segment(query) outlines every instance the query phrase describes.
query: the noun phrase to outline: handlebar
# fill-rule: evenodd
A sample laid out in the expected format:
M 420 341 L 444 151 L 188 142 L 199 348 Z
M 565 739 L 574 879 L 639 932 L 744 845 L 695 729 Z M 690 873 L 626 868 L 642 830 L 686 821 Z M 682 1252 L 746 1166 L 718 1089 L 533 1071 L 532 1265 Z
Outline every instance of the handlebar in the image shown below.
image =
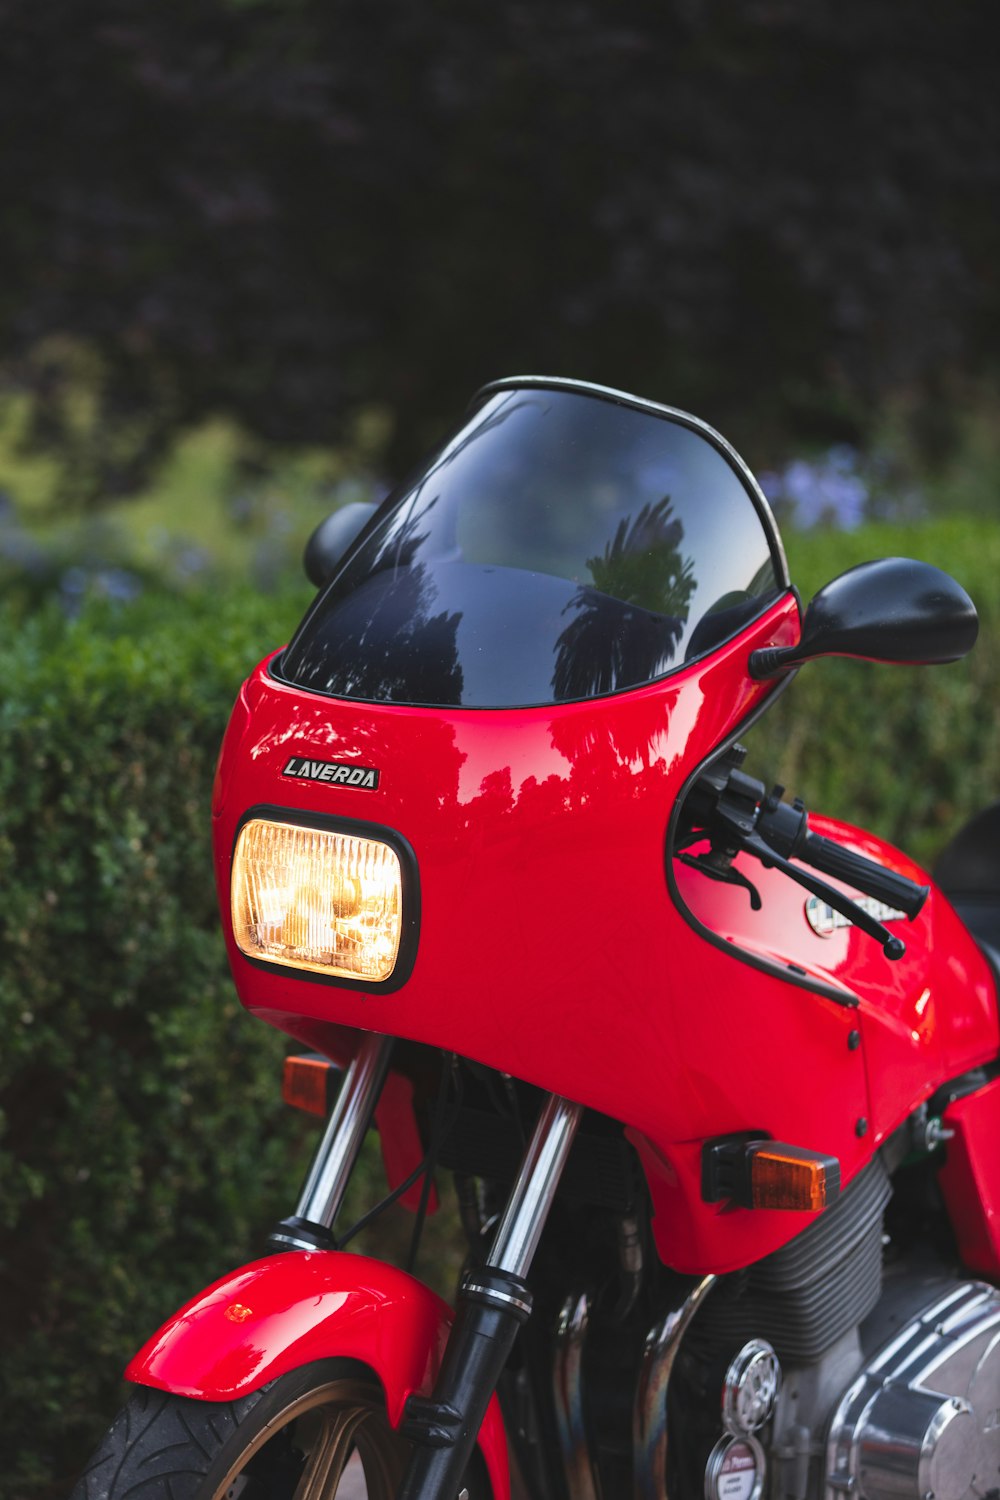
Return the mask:
M 806 837 L 804 850 L 797 856 L 805 863 L 900 911 L 911 920 L 917 916 L 929 893 L 929 885 L 920 885 L 906 877 L 889 870 L 872 860 L 822 836 L 809 832 Z
M 877 862 L 809 830 L 807 813 L 800 799 L 789 805 L 781 800 L 783 787 L 775 787 L 770 794 L 761 798 L 755 821 L 755 831 L 764 842 L 786 859 L 796 859 L 851 886 L 856 890 L 900 911 L 912 920 L 919 913 L 930 889 L 887 869 Z M 750 779 L 737 772 L 738 783 L 749 783 Z M 763 789 L 763 783 L 752 783 L 752 787 Z
M 759 896 L 746 879 L 731 868 L 731 859 L 742 850 L 779 869 L 848 917 L 850 921 L 880 942 L 888 958 L 898 958 L 906 951 L 903 942 L 891 934 L 872 911 L 789 861 L 796 860 L 841 881 L 891 909 L 879 914 L 890 919 L 893 912 L 915 919 L 926 899 L 930 888 L 890 870 L 871 859 L 809 830 L 807 813 L 800 799 L 790 805 L 782 800 L 784 788 L 777 786 L 768 795 L 763 784 L 739 770 L 745 751 L 736 745 L 723 760 L 703 774 L 693 789 L 690 806 L 691 827 L 708 835 L 712 846 L 711 854 L 694 859 L 681 853 L 681 857 L 715 879 L 750 886 L 752 903 L 759 907 Z M 693 833 L 680 848 L 702 834 Z

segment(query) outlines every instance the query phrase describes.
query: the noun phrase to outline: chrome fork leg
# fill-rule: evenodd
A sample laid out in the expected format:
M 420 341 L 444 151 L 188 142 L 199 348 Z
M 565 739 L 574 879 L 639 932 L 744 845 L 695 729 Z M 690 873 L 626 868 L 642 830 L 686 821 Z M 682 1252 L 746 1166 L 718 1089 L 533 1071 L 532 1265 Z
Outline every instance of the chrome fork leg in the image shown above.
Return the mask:
M 349 1179 L 372 1118 L 387 1071 L 392 1047 L 392 1038 L 362 1032 L 357 1052 L 346 1070 L 323 1136 L 306 1179 L 294 1216 L 279 1224 L 268 1240 L 271 1248 L 312 1250 L 333 1247 L 332 1227 L 341 1206 Z
M 682 1306 L 653 1327 L 648 1334 L 636 1393 L 633 1415 L 634 1500 L 667 1500 L 667 1398 L 670 1378 L 683 1337 L 697 1311 L 715 1283 L 716 1277 L 708 1274 L 692 1291 Z
M 589 1314 L 589 1302 L 586 1293 L 578 1297 L 574 1294 L 569 1297 L 562 1308 L 557 1334 L 553 1385 L 558 1433 L 568 1491 L 574 1500 L 600 1500 L 600 1485 L 590 1450 L 583 1404 L 582 1360 Z
M 487 1262 L 490 1267 L 521 1278 L 527 1274 L 554 1198 L 582 1113 L 582 1106 L 552 1094 L 547 1101 L 538 1120 L 515 1183 L 496 1232 Z
M 455 1319 L 431 1399 L 412 1395 L 406 1402 L 401 1430 L 415 1445 L 398 1500 L 453 1500 L 475 1446 L 480 1425 L 518 1330 L 531 1313 L 531 1291 L 524 1282 L 555 1195 L 582 1113 L 582 1106 L 551 1095 L 540 1114 L 485 1265 L 471 1272 L 459 1290 Z

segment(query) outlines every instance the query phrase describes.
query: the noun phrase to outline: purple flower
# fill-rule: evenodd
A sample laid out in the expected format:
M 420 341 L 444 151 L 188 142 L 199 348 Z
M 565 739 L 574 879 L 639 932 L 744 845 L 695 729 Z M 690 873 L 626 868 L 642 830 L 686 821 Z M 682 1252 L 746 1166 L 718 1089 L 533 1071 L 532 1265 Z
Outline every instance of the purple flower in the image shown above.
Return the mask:
M 849 531 L 864 521 L 870 495 L 869 487 L 861 471 L 858 451 L 847 445 L 837 445 L 817 459 L 793 459 L 782 469 L 761 475 L 761 484 L 769 501 L 795 524 L 804 528 L 825 523 Z

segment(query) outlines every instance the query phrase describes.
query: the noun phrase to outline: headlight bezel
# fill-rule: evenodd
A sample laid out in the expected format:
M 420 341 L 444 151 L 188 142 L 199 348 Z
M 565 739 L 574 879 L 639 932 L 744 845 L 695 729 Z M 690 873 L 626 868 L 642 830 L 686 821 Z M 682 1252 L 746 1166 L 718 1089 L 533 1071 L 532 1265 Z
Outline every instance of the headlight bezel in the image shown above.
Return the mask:
M 235 829 L 229 855 L 226 900 L 226 921 L 240 959 L 269 974 L 291 979 L 358 991 L 371 995 L 386 994 L 398 990 L 409 978 L 415 962 L 419 939 L 421 912 L 420 885 L 416 855 L 408 840 L 396 830 L 382 824 L 273 804 L 255 804 L 242 814 Z M 394 968 L 387 979 L 375 980 L 319 972 L 247 953 L 237 942 L 233 918 L 233 879 L 237 846 L 244 828 L 255 819 L 347 837 L 365 839 L 388 846 L 399 860 L 401 886 L 401 920 L 399 945 Z

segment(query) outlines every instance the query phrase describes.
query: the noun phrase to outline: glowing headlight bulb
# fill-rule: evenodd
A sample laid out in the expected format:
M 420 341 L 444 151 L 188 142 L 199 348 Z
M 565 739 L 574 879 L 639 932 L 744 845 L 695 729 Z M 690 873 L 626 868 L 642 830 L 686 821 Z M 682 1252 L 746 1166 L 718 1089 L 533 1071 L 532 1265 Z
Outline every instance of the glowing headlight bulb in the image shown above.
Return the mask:
M 402 938 L 402 867 L 398 851 L 385 841 L 356 835 L 351 829 L 317 828 L 270 818 L 250 818 L 241 826 L 234 850 L 231 883 L 231 908 L 234 937 L 241 951 L 252 959 L 327 976 L 378 984 L 387 982 L 395 971 Z

